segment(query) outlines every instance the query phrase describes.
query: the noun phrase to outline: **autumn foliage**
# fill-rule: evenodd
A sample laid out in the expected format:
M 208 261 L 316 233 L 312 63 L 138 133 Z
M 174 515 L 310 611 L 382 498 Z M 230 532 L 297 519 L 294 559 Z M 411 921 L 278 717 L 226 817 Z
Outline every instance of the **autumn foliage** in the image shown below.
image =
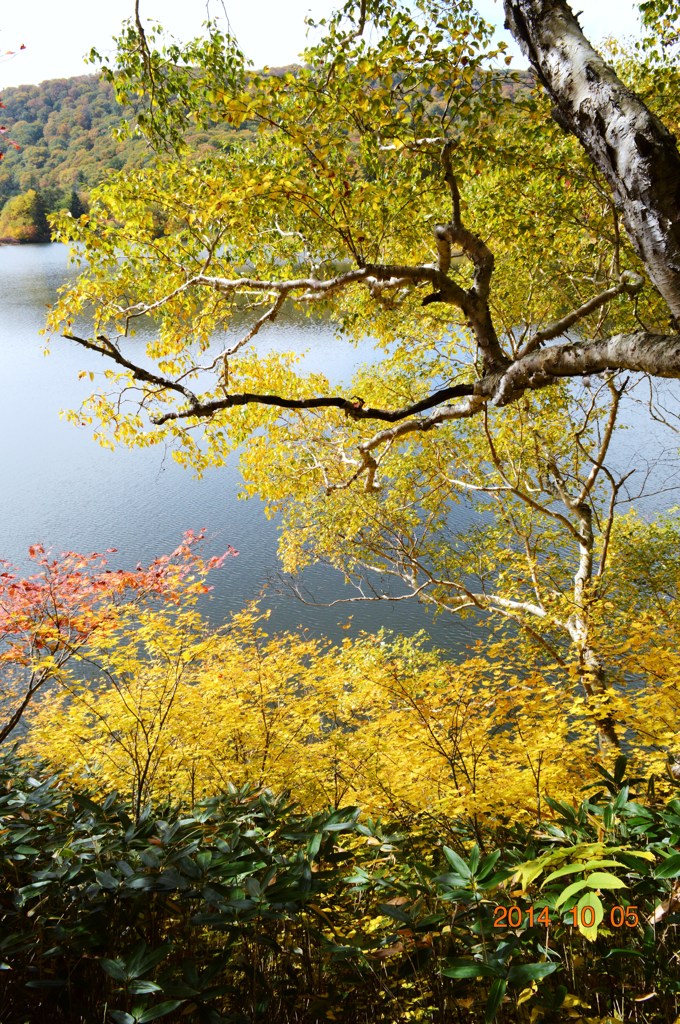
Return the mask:
M 205 575 L 223 562 L 217 558 L 202 561 L 194 548 L 203 535 L 189 531 L 172 555 L 159 557 L 148 566 L 128 570 L 107 568 L 107 556 L 115 552 L 110 548 L 105 555 L 66 552 L 55 558 L 39 544 L 31 547 L 27 553 L 39 571 L 23 578 L 5 561 L 0 563 L 0 704 L 1 711 L 0 741 L 4 741 L 16 728 L 37 692 L 47 685 L 76 687 L 75 665 L 94 665 L 95 652 L 115 643 L 120 632 L 136 613 L 158 601 L 170 609 L 179 599 L 187 608 L 206 587 Z
M 617 594 L 620 627 L 611 631 L 610 610 L 596 637 L 614 668 L 611 685 L 598 697 L 583 692 L 576 660 L 566 667 L 537 657 L 529 642 L 491 637 L 457 661 L 427 647 L 423 637 L 360 636 L 337 646 L 297 634 L 268 635 L 264 615 L 252 607 L 219 628 L 211 628 L 193 606 L 196 578 L 180 578 L 172 605 L 130 606 L 117 612 L 117 632 L 102 630 L 90 644 L 100 671 L 90 686 L 69 685 L 39 702 L 26 747 L 32 754 L 64 766 L 86 787 L 97 781 L 128 795 L 139 811 L 148 801 L 169 799 L 189 805 L 232 784 L 291 789 L 310 812 L 356 802 L 370 813 L 404 821 L 425 818 L 440 822 L 465 821 L 476 836 L 496 825 L 540 820 L 547 798 L 578 801 L 583 778 L 620 755 L 618 748 L 600 749 L 597 725 L 604 711 L 612 716 L 636 772 L 655 777 L 662 792 L 674 781 L 674 729 L 680 698 L 675 668 L 680 630 L 672 601 L 650 588 L 677 531 L 674 519 L 647 529 L 632 519 L 626 525 L 636 545 L 646 536 L 647 561 L 636 565 L 629 554 L 627 578 Z M 644 613 L 622 626 L 627 602 L 641 599 L 645 573 L 649 592 Z M 507 659 L 512 649 L 519 663 Z

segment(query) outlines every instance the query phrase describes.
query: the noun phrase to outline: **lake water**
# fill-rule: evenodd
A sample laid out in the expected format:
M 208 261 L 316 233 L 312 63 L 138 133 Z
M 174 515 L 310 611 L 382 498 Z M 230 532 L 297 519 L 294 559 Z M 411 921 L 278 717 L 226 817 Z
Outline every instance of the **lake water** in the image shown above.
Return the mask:
M 89 429 L 78 429 L 59 418 L 59 409 L 76 407 L 89 391 L 89 381 L 78 381 L 78 370 L 102 367 L 100 358 L 83 352 L 75 344 L 55 339 L 51 357 L 42 356 L 43 340 L 39 335 L 47 305 L 54 301 L 57 288 L 75 271 L 67 266 L 66 248 L 60 245 L 0 247 L 0 556 L 28 571 L 27 547 L 37 541 L 55 550 L 102 551 L 114 546 L 119 552 L 110 558 L 112 567 L 131 567 L 174 549 L 186 529 L 208 528 L 206 555 L 220 552 L 230 543 L 241 553 L 213 578 L 214 589 L 206 610 L 216 622 L 258 596 L 277 571 L 277 521 L 267 519 L 259 499 L 238 500 L 241 483 L 236 456 L 227 467 L 209 470 L 199 482 L 159 448 L 107 451 L 95 444 Z M 337 641 L 361 629 L 375 630 L 383 626 L 398 633 L 426 628 L 437 645 L 458 652 L 480 635 L 472 623 L 445 616 L 434 619 L 428 609 L 413 602 L 356 604 L 324 608 L 305 606 L 292 596 L 276 593 L 271 587 L 263 593 L 263 606 L 271 609 L 270 629 L 304 628 Z M 338 342 L 328 324 L 303 318 L 277 323 L 268 342 L 286 349 L 309 349 L 308 366 L 322 369 L 335 382 L 348 378 L 354 365 L 366 359 L 369 345 L 356 349 Z M 619 459 L 637 458 L 638 448 L 647 448 L 652 432 L 657 451 L 671 444 L 642 412 L 637 430 L 624 435 Z M 315 593 L 326 601 L 343 595 L 343 584 L 332 571 L 319 566 L 308 575 Z M 664 507 L 678 501 L 678 492 L 663 490 L 647 508 Z M 353 622 L 348 632 L 341 629 L 351 612 Z M 671 405 L 676 399 L 677 391 L 669 393 Z M 664 486 L 674 482 L 665 473 Z

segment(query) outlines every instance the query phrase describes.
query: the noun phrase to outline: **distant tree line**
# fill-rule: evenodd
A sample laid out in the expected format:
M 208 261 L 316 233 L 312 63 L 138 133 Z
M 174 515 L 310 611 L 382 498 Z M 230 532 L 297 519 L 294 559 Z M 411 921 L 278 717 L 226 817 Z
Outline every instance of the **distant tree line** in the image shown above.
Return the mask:
M 51 238 L 47 215 L 48 209 L 45 194 L 32 188 L 25 192 L 8 199 L 0 213 L 0 242 L 49 242 Z M 77 189 L 73 187 L 66 202 L 60 201 L 51 205 L 50 212 L 61 208 L 68 209 L 72 216 L 79 217 L 85 212 L 86 208 Z

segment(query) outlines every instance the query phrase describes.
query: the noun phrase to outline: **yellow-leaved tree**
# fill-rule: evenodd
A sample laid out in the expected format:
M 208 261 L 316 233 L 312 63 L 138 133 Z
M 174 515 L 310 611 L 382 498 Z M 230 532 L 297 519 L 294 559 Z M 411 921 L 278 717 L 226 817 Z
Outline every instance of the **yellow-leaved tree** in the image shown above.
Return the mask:
M 482 655 L 457 663 L 425 649 L 420 638 L 361 637 L 336 647 L 290 634 L 268 637 L 256 609 L 235 616 L 226 628 L 211 631 L 192 609 L 176 614 L 150 609 L 122 628 L 118 637 L 97 653 L 102 675 L 89 686 L 44 699 L 26 743 L 30 750 L 68 769 L 73 778 L 114 788 L 131 796 L 138 811 L 152 797 L 188 802 L 245 782 L 292 791 L 309 809 L 358 802 L 370 812 L 405 818 L 428 814 L 440 820 L 458 817 L 480 824 L 537 816 L 543 792 L 571 798 L 591 757 L 588 741 L 591 711 L 573 715 L 563 687 L 539 675 L 510 673 Z

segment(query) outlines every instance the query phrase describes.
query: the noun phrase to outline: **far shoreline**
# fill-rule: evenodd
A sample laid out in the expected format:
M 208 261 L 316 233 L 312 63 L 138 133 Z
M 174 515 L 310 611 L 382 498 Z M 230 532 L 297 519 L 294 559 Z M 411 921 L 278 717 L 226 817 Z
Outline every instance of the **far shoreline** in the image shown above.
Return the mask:
M 54 244 L 55 240 L 51 238 L 49 239 L 20 239 L 9 237 L 2 237 L 0 240 L 0 246 L 9 245 L 49 245 Z

